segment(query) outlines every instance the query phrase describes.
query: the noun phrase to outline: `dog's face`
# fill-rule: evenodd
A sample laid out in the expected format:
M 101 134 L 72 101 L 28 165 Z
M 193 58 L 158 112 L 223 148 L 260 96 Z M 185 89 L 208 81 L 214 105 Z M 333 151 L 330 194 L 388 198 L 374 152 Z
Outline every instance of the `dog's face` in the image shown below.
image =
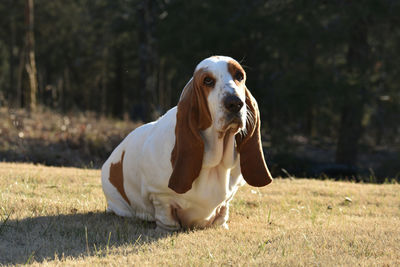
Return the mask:
M 245 89 L 246 73 L 238 62 L 230 57 L 218 56 L 214 56 L 204 60 L 197 65 L 195 72 L 196 78 L 201 85 L 202 89 L 208 91 L 207 102 L 212 121 L 212 126 L 221 137 L 229 130 L 235 134 L 241 130 L 246 126 L 246 118 L 247 110 Z
M 230 57 L 214 56 L 204 60 L 197 65 L 193 77 L 184 88 L 177 106 L 175 134 L 175 145 L 171 153 L 171 161 L 173 169 L 168 186 L 178 193 L 184 193 L 191 189 L 194 180 L 199 176 L 202 167 L 205 144 L 200 132 L 207 130 L 211 135 L 216 134 L 218 138 L 224 138 L 235 134 L 236 151 L 240 154 L 240 170 L 247 183 L 254 186 L 263 186 L 271 182 L 272 178 L 265 163 L 262 148 L 260 130 L 260 117 L 257 102 L 245 85 L 246 75 L 240 64 Z

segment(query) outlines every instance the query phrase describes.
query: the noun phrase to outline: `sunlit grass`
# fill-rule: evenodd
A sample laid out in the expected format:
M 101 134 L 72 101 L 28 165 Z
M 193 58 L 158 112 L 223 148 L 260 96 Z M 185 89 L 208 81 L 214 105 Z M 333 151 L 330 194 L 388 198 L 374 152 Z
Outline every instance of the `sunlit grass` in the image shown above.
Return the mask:
M 177 265 L 181 266 L 218 265 L 281 265 L 325 266 L 340 265 L 386 265 L 395 266 L 400 264 L 400 184 L 377 185 L 300 179 L 290 180 L 277 179 L 269 186 L 259 189 L 246 186 L 240 189 L 232 203 L 229 225 L 231 230 L 212 229 L 166 234 L 156 233 L 154 224 L 127 218 L 122 218 L 105 213 L 106 204 L 100 184 L 100 170 L 48 167 L 23 164 L 0 163 L 0 264 L 90 265 Z

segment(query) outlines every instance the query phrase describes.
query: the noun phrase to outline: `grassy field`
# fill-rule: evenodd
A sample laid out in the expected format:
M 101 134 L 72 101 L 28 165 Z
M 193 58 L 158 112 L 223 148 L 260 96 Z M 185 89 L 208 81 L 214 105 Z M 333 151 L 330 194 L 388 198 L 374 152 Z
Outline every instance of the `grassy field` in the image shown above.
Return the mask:
M 65 265 L 162 265 L 194 266 L 211 265 L 242 265 L 310 266 L 359 265 L 400 266 L 400 184 L 386 184 L 380 185 L 298 179 L 276 179 L 270 186 L 260 189 L 246 186 L 240 189 L 232 204 L 229 225 L 231 230 L 212 229 L 164 234 L 156 233 L 154 224 L 132 219 L 122 218 L 105 213 L 106 204 L 100 184 L 100 170 L 48 167 L 23 164 L 0 163 L 0 264 Z

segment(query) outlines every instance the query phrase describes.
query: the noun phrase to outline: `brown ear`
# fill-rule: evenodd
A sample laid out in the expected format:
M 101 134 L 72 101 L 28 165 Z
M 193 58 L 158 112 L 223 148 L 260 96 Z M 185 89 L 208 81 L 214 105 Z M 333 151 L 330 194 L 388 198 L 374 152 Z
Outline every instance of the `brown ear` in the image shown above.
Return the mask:
M 247 119 L 246 126 L 246 132 L 244 136 L 240 134 L 236 134 L 237 150 L 240 155 L 240 161 L 241 173 L 248 184 L 254 186 L 259 187 L 264 186 L 272 182 L 272 177 L 265 162 L 261 141 L 260 124 L 260 115 L 257 103 L 247 88 L 246 89 L 246 103 L 248 111 L 247 116 L 251 117 Z
M 171 161 L 173 169 L 169 182 L 168 187 L 180 194 L 184 193 L 191 189 L 193 181 L 198 177 L 201 169 L 203 159 L 204 145 L 202 138 L 199 131 L 207 129 L 211 124 L 211 115 L 208 108 L 207 101 L 208 92 L 201 85 L 201 79 L 198 73 L 186 86 L 183 91 L 179 102 L 177 106 L 176 124 L 175 131 L 175 145 L 171 154 Z

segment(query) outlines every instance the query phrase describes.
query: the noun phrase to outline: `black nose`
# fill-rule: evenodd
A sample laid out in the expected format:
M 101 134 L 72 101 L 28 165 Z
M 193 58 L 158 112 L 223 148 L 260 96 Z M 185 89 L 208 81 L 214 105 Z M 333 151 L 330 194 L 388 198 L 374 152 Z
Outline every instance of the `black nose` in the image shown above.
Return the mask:
M 244 104 L 242 100 L 238 97 L 235 95 L 229 95 L 224 98 L 224 105 L 226 109 L 230 112 L 235 113 L 239 112 L 242 107 Z

